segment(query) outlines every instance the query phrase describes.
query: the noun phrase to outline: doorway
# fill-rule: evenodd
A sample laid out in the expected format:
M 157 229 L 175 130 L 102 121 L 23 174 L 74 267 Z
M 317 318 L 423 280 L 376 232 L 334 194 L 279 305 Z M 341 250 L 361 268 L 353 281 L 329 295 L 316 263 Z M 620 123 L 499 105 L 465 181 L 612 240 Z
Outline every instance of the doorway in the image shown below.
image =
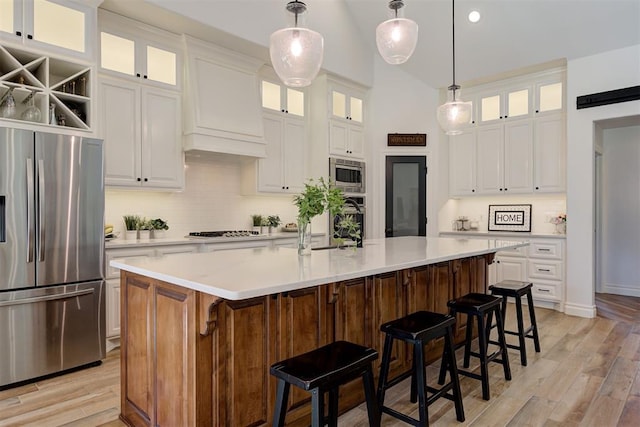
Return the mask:
M 385 193 L 385 237 L 412 236 L 426 236 L 426 176 L 427 172 L 425 156 L 386 156 Z

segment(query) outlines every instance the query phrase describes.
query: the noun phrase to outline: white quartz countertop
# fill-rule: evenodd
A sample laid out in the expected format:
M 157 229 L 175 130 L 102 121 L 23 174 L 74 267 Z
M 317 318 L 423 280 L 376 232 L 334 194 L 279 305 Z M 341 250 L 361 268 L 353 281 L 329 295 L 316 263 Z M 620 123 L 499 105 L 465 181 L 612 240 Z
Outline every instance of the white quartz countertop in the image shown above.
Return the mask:
M 337 249 L 316 250 L 307 256 L 299 256 L 296 249 L 283 247 L 243 249 L 202 253 L 174 254 L 147 258 L 111 260 L 110 266 L 230 300 L 238 300 L 290 291 L 323 284 L 367 276 L 461 258 L 491 253 L 499 250 L 529 245 L 526 240 L 515 242 L 496 239 L 464 239 L 429 237 L 397 237 L 393 238 L 365 240 L 363 248 L 341 250 Z

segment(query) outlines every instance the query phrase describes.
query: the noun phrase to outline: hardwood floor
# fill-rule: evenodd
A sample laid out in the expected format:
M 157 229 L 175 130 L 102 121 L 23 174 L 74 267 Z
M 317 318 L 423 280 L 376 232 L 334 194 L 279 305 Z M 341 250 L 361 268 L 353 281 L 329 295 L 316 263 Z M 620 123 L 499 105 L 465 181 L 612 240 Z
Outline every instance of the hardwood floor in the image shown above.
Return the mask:
M 596 298 L 599 314 L 595 319 L 572 317 L 550 310 L 536 309 L 539 324 L 542 353 L 534 353 L 532 340 L 527 340 L 529 365 L 522 368 L 515 350 L 509 350 L 513 380 L 505 382 L 500 365 L 491 366 L 491 401 L 482 401 L 479 381 L 465 377 L 461 379 L 466 420 L 463 424 L 456 421 L 452 402 L 441 399 L 429 408 L 431 426 L 640 426 L 640 299 L 599 294 Z M 108 427 L 125 426 L 119 420 L 119 350 L 111 351 L 101 366 L 0 392 L 0 426 L 97 426 Z M 416 416 L 416 406 L 408 402 L 409 384 L 408 379 L 387 393 L 387 404 L 391 403 L 395 408 Z M 340 417 L 339 426 L 367 426 L 366 408 L 362 405 Z M 407 426 L 384 414 L 382 426 Z M 437 364 L 428 367 L 428 380 L 431 384 L 437 375 Z M 512 328 L 515 320 L 511 303 L 507 322 Z

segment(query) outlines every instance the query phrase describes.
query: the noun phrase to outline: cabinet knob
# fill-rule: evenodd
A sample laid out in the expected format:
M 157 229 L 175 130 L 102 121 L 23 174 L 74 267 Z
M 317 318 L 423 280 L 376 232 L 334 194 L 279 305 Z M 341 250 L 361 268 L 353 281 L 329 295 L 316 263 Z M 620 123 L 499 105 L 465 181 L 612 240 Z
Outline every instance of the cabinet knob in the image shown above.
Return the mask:
M 537 186 L 534 188 L 537 190 L 539 190 L 539 187 Z
M 29 34 L 27 36 L 28 39 L 32 40 L 33 39 L 33 35 Z
M 148 182 L 148 178 L 144 178 L 144 182 Z
M 140 73 L 136 73 L 136 77 L 140 78 L 141 76 L 141 74 Z
M 500 116 L 499 119 L 503 119 L 503 116 Z
M 539 110 L 535 110 L 535 113 L 539 113 Z
M 280 109 L 282 110 L 280 111 L 284 113 L 286 111 L 284 109 Z
M 287 185 L 286 189 L 288 190 L 289 188 Z
M 505 188 L 504 191 L 507 191 L 509 189 Z
M 470 190 L 473 192 L 475 192 L 475 189 Z
M 475 120 L 471 120 L 473 121 L 470 123 L 475 124 Z
M 499 191 L 503 191 L 502 187 L 501 189 L 500 187 Z
M 16 36 L 22 37 L 20 36 L 22 36 L 22 32 L 21 31 L 17 31 L 15 32 Z
M 139 183 L 141 180 L 141 178 L 138 177 L 137 180 Z
M 149 77 L 146 75 L 144 75 L 143 78 L 146 79 Z
M 284 112 L 288 114 L 288 110 L 284 110 L 286 111 Z

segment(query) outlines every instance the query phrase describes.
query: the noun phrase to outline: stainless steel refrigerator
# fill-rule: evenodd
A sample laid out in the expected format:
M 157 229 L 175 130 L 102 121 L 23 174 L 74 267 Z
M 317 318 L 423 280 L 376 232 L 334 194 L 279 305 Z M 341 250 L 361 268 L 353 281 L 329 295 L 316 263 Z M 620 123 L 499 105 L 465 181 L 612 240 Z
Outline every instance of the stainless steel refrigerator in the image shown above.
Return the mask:
M 102 141 L 74 136 L 51 134 L 0 127 L 0 388 L 54 373 L 95 363 L 105 357 L 105 296 L 103 274 L 103 237 L 104 193 Z

